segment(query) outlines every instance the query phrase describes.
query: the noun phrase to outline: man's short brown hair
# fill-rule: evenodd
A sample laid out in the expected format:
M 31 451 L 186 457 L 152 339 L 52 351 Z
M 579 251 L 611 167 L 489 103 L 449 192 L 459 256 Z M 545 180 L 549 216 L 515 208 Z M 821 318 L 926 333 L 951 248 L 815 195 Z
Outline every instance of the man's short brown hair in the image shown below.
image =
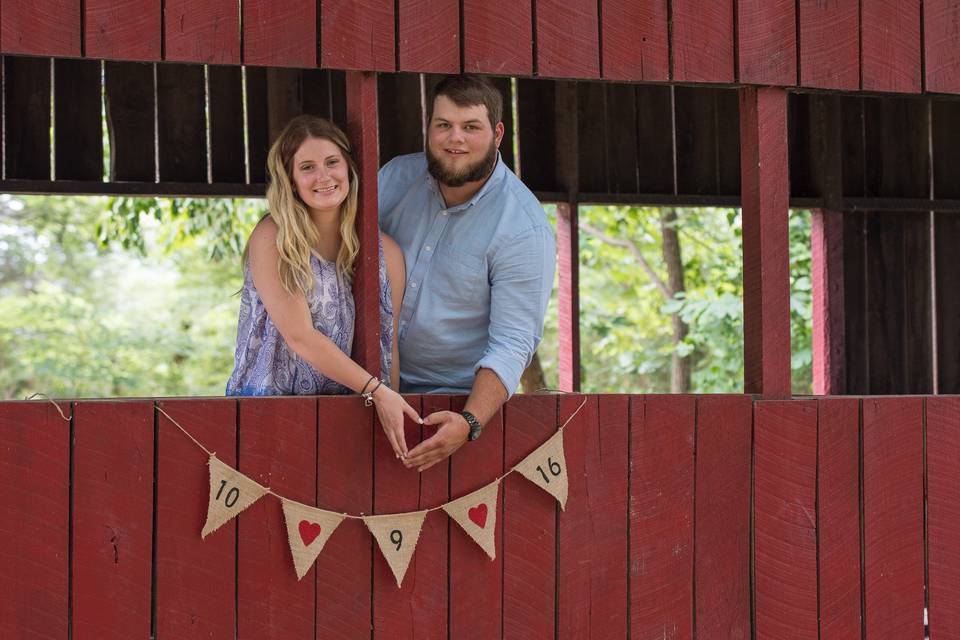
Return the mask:
M 432 121 L 435 100 L 439 96 L 445 96 L 455 103 L 458 107 L 465 107 L 481 105 L 486 107 L 491 127 L 495 128 L 502 118 L 503 106 L 503 99 L 499 90 L 485 77 L 471 74 L 450 75 L 441 80 L 431 91 L 428 102 L 427 122 Z

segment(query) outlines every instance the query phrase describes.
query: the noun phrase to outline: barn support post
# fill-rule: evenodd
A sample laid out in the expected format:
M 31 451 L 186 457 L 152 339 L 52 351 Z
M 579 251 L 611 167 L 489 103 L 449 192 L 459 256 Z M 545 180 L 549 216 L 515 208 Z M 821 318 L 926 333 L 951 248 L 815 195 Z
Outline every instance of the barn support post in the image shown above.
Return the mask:
M 745 87 L 739 93 L 743 238 L 744 343 L 744 392 L 776 397 L 788 397 L 791 391 L 789 247 L 788 237 L 789 185 L 787 142 L 787 93 L 783 88 Z
M 353 358 L 371 374 L 380 376 L 379 264 L 377 175 L 378 167 L 378 132 L 377 73 L 349 70 L 346 74 L 346 103 L 348 136 L 353 145 L 353 153 L 358 165 L 360 190 L 356 226 L 360 243 L 360 251 L 355 268 L 353 291 L 356 309 L 356 317 L 353 350 Z
M 816 161 L 813 179 L 816 187 L 824 199 L 824 208 L 812 211 L 811 240 L 811 273 L 813 301 L 812 318 L 813 340 L 813 392 L 817 395 L 840 395 L 846 393 L 845 359 L 844 248 L 842 201 L 843 168 L 842 149 L 842 108 L 840 98 L 835 95 L 810 95 L 810 129 L 811 134 L 812 154 Z
M 559 388 L 564 391 L 572 392 L 580 390 L 580 359 L 579 250 L 578 213 L 579 186 L 578 163 L 579 153 L 577 84 L 573 82 L 557 82 L 556 89 L 557 142 L 555 146 L 558 177 L 567 195 L 567 201 L 557 204 L 558 338 Z

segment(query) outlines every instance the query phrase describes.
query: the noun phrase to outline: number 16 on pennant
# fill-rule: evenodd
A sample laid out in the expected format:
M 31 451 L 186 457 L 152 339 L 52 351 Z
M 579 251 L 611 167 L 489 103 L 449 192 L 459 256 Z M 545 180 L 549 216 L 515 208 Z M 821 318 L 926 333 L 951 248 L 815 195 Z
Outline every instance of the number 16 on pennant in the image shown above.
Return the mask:
M 529 480 L 555 497 L 564 509 L 568 492 L 568 479 L 564 452 L 563 431 L 558 432 L 518 464 L 515 469 Z

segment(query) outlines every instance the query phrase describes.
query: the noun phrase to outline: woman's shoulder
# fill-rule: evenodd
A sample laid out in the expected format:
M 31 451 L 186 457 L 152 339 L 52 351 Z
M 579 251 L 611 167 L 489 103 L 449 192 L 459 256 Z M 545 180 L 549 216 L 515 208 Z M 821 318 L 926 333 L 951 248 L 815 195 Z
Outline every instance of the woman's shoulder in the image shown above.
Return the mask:
M 381 245 L 383 249 L 384 253 L 387 258 L 400 256 L 402 259 L 402 251 L 398 243 L 390 236 L 382 232 L 381 231 L 380 236 Z
M 250 235 L 249 240 L 249 246 L 251 250 L 262 250 L 271 246 L 275 248 L 278 229 L 276 222 L 267 214 L 257 223 Z

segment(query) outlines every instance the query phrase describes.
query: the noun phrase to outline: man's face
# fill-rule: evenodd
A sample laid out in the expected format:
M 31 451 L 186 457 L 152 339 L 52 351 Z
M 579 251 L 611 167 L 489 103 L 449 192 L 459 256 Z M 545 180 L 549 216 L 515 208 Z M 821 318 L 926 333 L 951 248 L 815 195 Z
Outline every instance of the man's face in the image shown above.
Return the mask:
M 440 95 L 435 99 L 432 119 L 428 126 L 426 154 L 430 173 L 439 182 L 450 187 L 457 187 L 486 178 L 491 172 L 496 161 L 496 152 L 503 135 L 503 124 L 498 122 L 496 128 L 491 128 L 486 107 L 482 105 L 458 106 L 446 96 Z

